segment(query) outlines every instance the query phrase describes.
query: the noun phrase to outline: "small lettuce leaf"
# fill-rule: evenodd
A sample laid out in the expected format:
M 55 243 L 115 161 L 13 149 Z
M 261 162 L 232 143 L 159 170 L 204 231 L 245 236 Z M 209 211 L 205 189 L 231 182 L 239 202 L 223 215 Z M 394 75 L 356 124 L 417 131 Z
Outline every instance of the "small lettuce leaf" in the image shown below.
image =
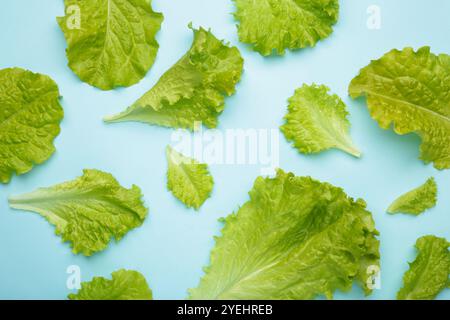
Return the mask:
M 194 159 L 186 157 L 179 153 L 169 146 L 166 152 L 168 161 L 167 182 L 167 186 L 174 196 L 184 203 L 188 207 L 194 207 L 197 211 L 211 194 L 214 182 L 212 177 L 209 172 L 206 164 L 199 163 Z
M 421 153 L 420 158 L 426 163 L 433 162 L 437 169 L 450 169 L 450 56 L 443 54 L 437 56 L 431 53 L 429 47 L 423 47 L 416 52 L 411 48 L 406 48 L 401 51 L 393 50 L 386 54 L 380 59 L 372 62 L 366 67 L 361 70 L 359 75 L 353 79 L 349 87 L 349 94 L 354 98 L 366 95 L 368 107 L 372 116 L 384 130 L 392 127 L 396 133 L 402 135 L 414 132 L 422 138 Z
M 217 39 L 210 31 L 201 28 L 194 31 L 194 40 L 191 48 L 178 62 L 163 75 L 155 86 L 123 113 L 105 118 L 105 122 L 115 122 L 134 121 L 174 128 L 184 128 L 194 130 L 199 122 L 210 128 L 215 128 L 218 123 L 218 117 L 224 109 L 226 95 L 230 96 L 234 93 L 236 85 L 239 81 L 243 70 L 243 60 L 238 49 L 234 47 L 230 47 Z
M 429 178 L 424 184 L 417 188 L 408 192 L 401 196 L 392 203 L 388 208 L 387 212 L 391 214 L 401 213 L 405 213 L 414 215 L 418 215 L 431 208 L 435 206 L 437 202 L 437 186 L 434 178 Z
M 372 276 L 369 270 L 379 266 L 379 242 L 371 213 L 366 210 L 364 201 L 360 200 L 355 201 L 347 196 L 342 189 L 305 177 L 297 177 L 279 170 L 275 178 L 257 178 L 253 188 L 250 192 L 250 200 L 235 213 L 223 220 L 225 225 L 221 237 L 216 238 L 216 244 L 211 254 L 210 266 L 205 269 L 205 274 L 197 288 L 190 290 L 190 299 L 312 299 L 322 294 L 331 299 L 335 289 L 350 290 L 354 281 L 359 282 L 367 293 L 371 293 Z
M 122 269 L 112 273 L 112 280 L 101 277 L 94 277 L 90 282 L 82 282 L 80 290 L 75 294 L 69 294 L 68 298 L 71 300 L 152 300 L 152 292 L 148 285 L 144 276 L 140 273 L 136 271 Z
M 0 70 L 0 183 L 9 183 L 13 174 L 21 175 L 30 171 L 35 164 L 43 163 L 54 153 L 55 149 L 53 142 L 60 132 L 60 123 L 63 118 L 64 113 L 59 101 L 59 91 L 56 83 L 50 77 L 18 68 L 9 68 Z
M 68 44 L 67 53 L 69 66 L 76 75 L 83 81 L 102 90 L 109 90 L 119 87 L 128 87 L 140 81 L 145 75 L 154 63 L 159 46 L 155 38 L 163 20 L 163 15 L 152 10 L 151 0 L 91 0 L 87 1 L 71 0 L 65 0 L 66 16 L 56 18 Z
M 40 214 L 56 227 L 56 234 L 62 236 L 63 241 L 71 242 L 75 254 L 81 253 L 87 256 L 105 249 L 113 236 L 118 241 L 129 231 L 141 225 L 146 217 L 148 210 L 144 206 L 141 199 L 142 195 L 140 189 L 135 185 L 130 189 L 123 188 L 111 174 L 96 170 L 84 170 L 83 175 L 77 179 L 47 188 L 41 188 L 33 192 L 19 196 L 11 197 L 9 201 L 11 208 L 36 212 Z
M 313 153 L 317 153 L 332 148 L 340 149 L 356 157 L 360 157 L 361 153 L 354 145 L 349 135 L 350 123 L 347 118 L 348 114 L 346 106 L 338 96 L 329 94 L 329 88 L 323 85 L 306 85 L 296 90 L 294 96 L 289 99 L 288 113 L 285 117 L 286 123 L 280 128 L 287 140 L 292 141 L 294 145 L 300 152 L 308 154 Z
M 410 263 L 410 269 L 404 274 L 403 281 L 403 288 L 398 292 L 397 299 L 402 300 L 433 300 L 448 284 L 448 279 L 450 272 L 450 255 L 449 248 L 450 244 L 446 239 L 428 235 L 418 239 L 415 246 L 419 252 L 414 262 Z
M 254 50 L 265 56 L 271 55 L 275 49 L 277 54 L 283 55 L 286 49 L 297 49 L 307 47 L 313 47 L 318 41 L 327 37 L 333 32 L 332 26 L 337 22 L 339 14 L 339 0 L 234 0 L 236 7 L 235 18 L 239 21 L 238 32 L 240 41 L 253 45 Z

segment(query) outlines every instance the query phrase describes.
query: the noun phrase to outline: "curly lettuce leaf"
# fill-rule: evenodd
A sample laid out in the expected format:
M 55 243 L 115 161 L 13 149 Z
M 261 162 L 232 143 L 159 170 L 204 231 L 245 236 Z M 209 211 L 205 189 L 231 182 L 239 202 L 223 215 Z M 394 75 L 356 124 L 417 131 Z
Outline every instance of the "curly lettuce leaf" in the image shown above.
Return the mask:
M 53 141 L 60 132 L 60 123 L 63 118 L 64 113 L 59 101 L 59 92 L 57 84 L 49 77 L 18 68 L 9 68 L 0 70 L 0 183 L 9 183 L 13 174 L 21 175 L 30 171 L 35 164 L 40 164 L 47 160 L 55 151 Z
M 366 67 L 361 70 L 359 75 L 353 79 L 349 87 L 349 92 L 352 97 L 366 96 L 368 107 L 372 116 L 383 129 L 388 129 L 392 126 L 396 133 L 402 135 L 414 132 L 422 138 L 421 153 L 420 158 L 426 163 L 433 162 L 437 169 L 450 169 L 450 56 L 445 54 L 437 55 L 432 54 L 429 47 L 423 47 L 416 52 L 411 48 L 406 48 L 401 51 L 393 50 L 386 54 L 380 59 L 372 62 Z
M 91 0 L 87 1 L 71 0 L 65 0 L 66 16 L 56 18 L 64 34 L 68 45 L 67 52 L 69 66 L 76 75 L 83 81 L 102 90 L 109 90 L 119 87 L 127 87 L 139 82 L 153 65 L 159 46 L 155 38 L 163 20 L 163 15 L 152 10 L 151 0 Z
M 122 187 L 112 175 L 98 170 L 84 170 L 82 176 L 74 180 L 46 188 L 41 188 L 33 192 L 19 196 L 11 197 L 9 201 L 11 208 L 36 212 L 40 214 L 56 227 L 56 234 L 61 235 L 63 240 L 71 243 L 75 254 L 81 253 L 87 256 L 105 249 L 113 237 L 118 241 L 130 230 L 142 225 L 148 211 L 141 199 L 142 195 L 140 189 L 134 184 L 130 190 Z
M 238 49 L 234 47 L 229 47 L 215 37 L 210 31 L 201 28 L 194 31 L 194 40 L 191 48 L 178 62 L 163 75 L 155 86 L 123 113 L 105 118 L 105 122 L 115 122 L 134 121 L 174 128 L 184 128 L 194 130 L 199 122 L 210 128 L 215 128 L 218 123 L 218 117 L 224 109 L 226 95 L 231 96 L 235 91 L 235 86 L 239 82 L 243 69 L 243 60 Z
M 246 43 L 251 44 L 255 50 L 265 56 L 271 55 L 275 49 L 276 54 L 283 55 L 286 49 L 297 49 L 307 47 L 313 47 L 318 41 L 327 37 L 333 32 L 332 26 L 337 22 L 339 14 L 339 0 L 234 0 L 236 7 L 235 18 L 239 21 L 238 32 L 240 41 Z
M 329 94 L 329 88 L 323 85 L 319 86 L 315 84 L 310 86 L 305 84 L 295 92 L 294 96 L 289 99 L 288 113 L 285 117 L 286 123 L 280 128 L 287 140 L 292 141 L 294 145 L 300 152 L 309 154 L 316 153 L 332 148 L 340 149 L 356 157 L 360 157 L 361 153 L 354 145 L 349 135 L 350 123 L 347 118 L 348 114 L 346 106 L 338 96 Z
M 184 203 L 188 207 L 194 207 L 197 211 L 211 194 L 214 182 L 212 177 L 208 170 L 208 165 L 200 163 L 193 159 L 186 157 L 179 153 L 169 146 L 166 152 L 168 161 L 167 182 L 167 186 L 174 196 Z
M 433 300 L 442 290 L 446 288 L 449 282 L 450 266 L 450 255 L 449 248 L 450 244 L 446 239 L 428 235 L 418 239 L 416 243 L 418 254 L 414 262 L 410 263 L 410 269 L 404 274 L 403 283 L 403 288 L 398 292 L 397 299 L 402 300 Z
M 82 282 L 80 290 L 75 294 L 69 294 L 68 298 L 71 300 L 152 300 L 152 292 L 148 285 L 144 276 L 140 273 L 136 271 L 122 269 L 112 273 L 112 280 L 101 277 L 94 277 L 90 282 Z
M 389 214 L 404 213 L 415 215 L 418 215 L 431 208 L 435 206 L 437 202 L 437 185 L 434 178 L 429 178 L 424 184 L 417 188 L 408 192 L 401 196 L 392 203 L 387 210 Z
M 190 290 L 190 299 L 311 299 L 321 295 L 331 298 L 336 289 L 349 290 L 354 280 L 362 284 L 367 293 L 371 292 L 369 267 L 379 266 L 379 243 L 371 213 L 366 210 L 364 201 L 360 200 L 355 201 L 347 196 L 344 191 L 329 184 L 316 181 L 308 177 L 297 177 L 279 170 L 275 178 L 257 178 L 253 188 L 250 192 L 250 200 L 235 213 L 223 220 L 225 224 L 221 237 L 216 238 L 216 244 L 211 254 L 210 266 L 205 269 L 205 274 L 197 288 Z

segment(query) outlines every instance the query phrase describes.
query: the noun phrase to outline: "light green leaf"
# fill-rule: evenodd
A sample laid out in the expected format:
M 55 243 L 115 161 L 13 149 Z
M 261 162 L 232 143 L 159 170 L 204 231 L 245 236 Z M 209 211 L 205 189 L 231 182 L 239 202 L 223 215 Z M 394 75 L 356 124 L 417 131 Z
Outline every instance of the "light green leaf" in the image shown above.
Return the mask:
M 380 59 L 372 62 L 367 67 L 363 68 L 358 76 L 352 80 L 348 91 L 352 97 L 366 96 L 368 107 L 372 116 L 384 130 L 393 127 L 395 132 L 401 135 L 414 132 L 422 138 L 421 153 L 420 157 L 425 163 L 433 162 L 436 169 L 446 169 L 450 167 L 450 56 L 443 54 L 438 56 L 430 53 L 430 47 L 423 47 L 416 52 L 411 48 L 406 48 L 402 51 L 392 50 Z
M 124 112 L 115 116 L 105 118 L 105 122 L 113 122 L 136 121 L 173 128 L 186 128 L 194 130 L 199 121 L 206 126 L 212 128 L 216 127 L 218 123 L 218 117 L 224 109 L 225 97 L 233 94 L 243 71 L 243 60 L 238 49 L 234 47 L 229 47 L 219 40 L 210 32 L 202 28 L 194 31 L 194 41 L 190 50 L 171 68 L 163 75 L 155 86 Z
M 68 45 L 67 52 L 70 67 L 81 80 L 103 90 L 109 90 L 120 86 L 127 87 L 139 82 L 145 75 L 154 63 L 159 46 L 155 38 L 163 20 L 163 15 L 152 10 L 151 0 L 91 0 L 87 1 L 71 0 L 65 0 L 66 15 L 57 19 L 66 39 Z
M 63 241 L 71 242 L 74 254 L 81 253 L 88 256 L 105 249 L 113 237 L 118 241 L 129 231 L 141 225 L 146 217 L 148 211 L 144 206 L 141 199 L 142 195 L 140 189 L 135 185 L 130 189 L 123 188 L 111 174 L 96 170 L 84 170 L 82 176 L 74 180 L 53 186 L 49 188 L 41 188 L 33 192 L 20 196 L 10 197 L 9 202 L 10 206 L 15 209 L 37 212 L 43 216 L 56 227 L 56 234 L 62 236 Z
M 59 102 L 59 91 L 55 82 L 50 77 L 18 68 L 0 69 L 0 183 L 8 183 L 14 173 L 20 175 L 29 172 L 35 164 L 43 163 L 54 153 L 55 149 L 53 142 L 55 138 L 60 132 L 60 123 L 64 115 L 63 110 Z
M 332 26 L 337 22 L 339 14 L 339 0 L 234 0 L 236 7 L 235 18 L 239 21 L 238 32 L 240 41 L 253 45 L 254 50 L 265 56 L 271 55 L 275 49 L 277 54 L 283 55 L 286 49 L 297 49 L 307 47 L 313 47 L 318 41 L 327 37 L 333 32 Z
M 294 141 L 294 145 L 300 152 L 307 153 L 317 153 L 332 148 L 340 149 L 356 157 L 360 157 L 361 153 L 354 145 L 349 135 L 350 123 L 347 118 L 348 114 L 346 106 L 338 96 L 329 94 L 329 88 L 323 85 L 319 86 L 314 84 L 310 86 L 306 85 L 296 90 L 294 96 L 289 99 L 288 113 L 285 117 L 286 122 L 281 129 L 288 141 Z
M 167 147 L 168 170 L 167 173 L 167 184 L 168 188 L 173 194 L 177 198 L 187 206 L 192 207 L 198 210 L 210 195 L 212 191 L 214 182 L 212 177 L 209 172 L 206 164 L 199 163 L 195 160 L 184 156 L 176 151 L 172 147 Z
M 146 280 L 142 274 L 136 271 L 126 270 L 122 269 L 112 273 L 112 278 L 111 280 L 101 277 L 94 277 L 90 282 L 82 282 L 80 290 L 75 294 L 69 294 L 68 298 L 71 300 L 152 300 L 152 292 L 148 285 Z
M 402 300 L 433 300 L 441 291 L 447 287 L 450 270 L 450 253 L 448 249 L 450 244 L 446 239 L 428 235 L 418 239 L 416 243 L 418 254 L 414 262 L 410 263 L 410 269 L 404 274 L 403 281 L 403 288 L 398 292 L 397 299 Z
M 435 206 L 437 202 L 437 186 L 434 178 L 430 178 L 424 184 L 417 188 L 408 192 L 397 199 L 391 204 L 387 211 L 391 214 L 400 213 L 406 213 L 416 215 L 418 215 L 431 208 Z
M 330 299 L 336 289 L 350 290 L 354 280 L 360 283 L 369 294 L 372 274 L 368 270 L 379 266 L 379 242 L 376 238 L 377 233 L 371 214 L 366 210 L 364 201 L 360 200 L 355 201 L 347 196 L 344 191 L 329 184 L 316 181 L 308 177 L 297 177 L 279 170 L 275 178 L 258 177 L 250 194 L 250 200 L 235 213 L 223 220 L 225 224 L 221 237 L 216 238 L 216 244 L 211 254 L 210 266 L 205 269 L 205 274 L 197 288 L 190 291 L 190 299 L 311 299 L 323 294 Z

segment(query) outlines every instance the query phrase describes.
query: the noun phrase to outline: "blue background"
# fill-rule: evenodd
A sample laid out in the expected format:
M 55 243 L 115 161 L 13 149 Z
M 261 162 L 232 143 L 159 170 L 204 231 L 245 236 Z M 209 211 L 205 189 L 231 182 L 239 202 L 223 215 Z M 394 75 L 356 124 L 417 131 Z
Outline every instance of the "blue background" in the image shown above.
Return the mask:
M 258 166 L 214 165 L 211 170 L 216 182 L 213 195 L 198 212 L 186 209 L 166 189 L 166 160 L 164 150 L 170 142 L 172 130 L 135 123 L 106 125 L 101 121 L 103 116 L 121 111 L 154 85 L 161 75 L 185 53 L 192 41 L 192 33 L 187 27 L 189 22 L 212 29 L 215 35 L 239 47 L 245 59 L 245 73 L 235 95 L 227 100 L 226 110 L 220 118 L 219 129 L 236 128 L 278 128 L 286 111 L 287 100 L 302 83 L 325 83 L 347 103 L 351 114 L 352 137 L 364 154 L 360 161 L 340 151 L 329 151 L 313 156 L 300 155 L 280 136 L 281 167 L 298 175 L 308 175 L 344 188 L 349 195 L 365 199 L 381 233 L 382 273 L 381 289 L 374 292 L 370 299 L 392 299 L 401 286 L 403 273 L 415 256 L 414 243 L 422 235 L 433 234 L 450 238 L 450 171 L 438 171 L 418 160 L 420 140 L 415 135 L 399 136 L 390 131 L 381 130 L 369 115 L 364 101 L 353 101 L 347 97 L 347 86 L 359 69 L 393 48 L 431 46 L 434 53 L 450 53 L 450 21 L 448 17 L 450 2 L 445 0 L 341 0 L 340 18 L 332 35 L 314 48 L 288 53 L 283 57 L 264 58 L 239 42 L 233 17 L 234 6 L 231 0 L 153 0 L 154 9 L 165 14 L 165 20 L 157 37 L 161 46 L 154 67 L 140 83 L 130 88 L 104 92 L 81 82 L 67 66 L 64 37 L 54 18 L 64 14 L 63 0 L 0 0 L 0 68 L 17 66 L 50 75 L 59 85 L 65 114 L 60 135 L 56 140 L 57 152 L 46 163 L 0 187 L 0 298 L 64 299 L 69 292 L 66 286 L 66 268 L 71 265 L 80 265 L 83 281 L 90 280 L 94 275 L 105 276 L 120 268 L 137 269 L 147 277 L 156 299 L 183 299 L 188 288 L 196 286 L 214 243 L 213 235 L 219 234 L 220 226 L 217 219 L 234 211 L 248 199 L 247 193 L 261 170 Z M 68 243 L 64 244 L 54 234 L 54 228 L 37 214 L 9 210 L 6 197 L 75 178 L 80 175 L 83 168 L 95 168 L 110 172 L 125 186 L 136 184 L 142 188 L 150 214 L 143 226 L 131 232 L 118 244 L 112 243 L 108 249 L 89 258 L 72 255 Z M 430 176 L 435 176 L 439 187 L 439 205 L 419 217 L 386 215 L 385 210 L 392 200 L 402 193 L 421 184 Z M 368 5 L 380 5 L 383 23 L 380 30 L 369 30 L 366 26 Z M 356 285 L 351 293 L 337 293 L 336 298 L 365 298 Z M 438 298 L 450 298 L 449 289 Z

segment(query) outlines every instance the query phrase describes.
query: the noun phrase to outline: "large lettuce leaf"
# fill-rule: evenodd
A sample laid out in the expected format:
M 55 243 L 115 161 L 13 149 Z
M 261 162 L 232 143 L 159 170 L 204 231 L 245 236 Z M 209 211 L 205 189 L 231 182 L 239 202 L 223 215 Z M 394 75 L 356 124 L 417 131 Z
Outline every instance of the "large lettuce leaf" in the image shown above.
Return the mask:
M 239 22 L 238 29 L 239 37 L 242 42 L 252 44 L 255 50 L 266 56 L 272 54 L 274 50 L 280 55 L 284 54 L 285 49 L 295 49 L 313 46 L 320 40 L 329 36 L 332 32 L 332 27 L 337 21 L 339 13 L 339 0 L 234 0 L 236 4 L 236 11 L 234 15 Z
M 59 102 L 59 91 L 56 83 L 50 77 L 18 68 L 0 69 L 0 183 L 8 183 L 14 173 L 20 175 L 26 173 L 32 169 L 34 164 L 39 164 L 47 160 L 56 151 L 53 142 L 60 131 L 60 123 L 64 115 L 63 110 Z
M 413 132 L 419 135 L 423 141 L 421 148 L 421 159 L 427 163 L 433 162 L 435 167 L 439 169 L 450 168 L 450 56 L 443 54 L 437 56 L 431 53 L 429 47 L 423 47 L 416 52 L 411 48 L 406 48 L 402 51 L 392 50 L 380 59 L 372 62 L 366 67 L 362 69 L 359 75 L 353 79 L 349 87 L 349 92 L 352 97 L 366 96 L 368 107 L 372 116 L 383 129 L 389 129 L 392 125 L 396 133 L 401 135 Z
M 9 202 L 10 206 L 15 209 L 37 212 L 43 216 L 56 227 L 56 234 L 62 236 L 63 241 L 70 241 L 75 254 L 80 253 L 89 256 L 106 248 L 112 237 L 119 241 L 128 231 L 141 225 L 146 217 L 148 210 L 144 206 L 141 199 L 142 195 L 140 189 L 135 185 L 130 189 L 123 188 L 112 175 L 98 170 L 84 170 L 84 174 L 77 179 L 47 188 L 42 188 L 30 193 L 19 196 L 10 197 Z
M 166 127 L 196 129 L 196 123 L 201 122 L 206 126 L 212 128 L 216 127 L 218 122 L 217 118 L 224 109 L 225 96 L 234 94 L 235 86 L 240 79 L 243 69 L 243 60 L 238 49 L 234 47 L 229 47 L 219 40 L 210 32 L 201 28 L 194 31 L 194 40 L 191 48 L 178 62 L 163 75 L 155 86 L 124 112 L 115 116 L 107 117 L 104 121 L 111 122 L 137 121 Z
M 412 190 L 404 194 L 395 200 L 389 207 L 387 211 L 391 214 L 401 213 L 405 213 L 414 215 L 418 215 L 422 213 L 426 210 L 431 208 L 435 206 L 437 202 L 437 185 L 434 178 L 430 178 L 424 184 L 419 187 Z
M 348 114 L 346 106 L 338 96 L 329 94 L 329 88 L 323 85 L 318 86 L 314 84 L 310 86 L 306 85 L 296 90 L 294 96 L 289 99 L 288 113 L 285 117 L 286 122 L 281 129 L 288 141 L 293 141 L 294 145 L 300 152 L 307 153 L 317 153 L 332 148 L 340 149 L 356 157 L 361 155 L 360 151 L 355 147 L 349 135 L 350 123 L 347 118 Z
M 209 172 L 207 164 L 200 163 L 194 159 L 186 157 L 169 146 L 166 153 L 168 162 L 167 181 L 168 189 L 172 192 L 174 196 L 184 203 L 186 206 L 198 209 L 206 200 L 210 195 L 212 191 L 214 182 L 213 178 Z
M 136 271 L 122 269 L 112 273 L 112 280 L 101 277 L 94 277 L 91 281 L 81 283 L 81 289 L 75 294 L 71 294 L 67 297 L 71 300 L 152 300 L 152 292 L 148 285 L 144 276 L 140 273 Z
M 85 82 L 103 90 L 109 90 L 120 86 L 127 87 L 139 82 L 145 75 L 154 63 L 159 46 L 155 38 L 163 20 L 162 14 L 153 12 L 151 5 L 151 0 L 65 0 L 66 16 L 57 18 L 59 24 L 64 34 L 68 44 L 67 53 L 70 68 Z M 76 24 L 75 19 L 79 19 L 79 25 Z
M 316 181 L 308 177 L 297 177 L 279 170 L 275 178 L 258 178 L 250 194 L 250 200 L 241 207 L 238 212 L 227 217 L 221 236 L 216 239 L 216 245 L 211 254 L 210 266 L 205 269 L 205 274 L 197 288 L 190 291 L 190 299 L 311 299 L 323 294 L 330 299 L 336 289 L 349 290 L 354 280 L 360 282 L 366 291 L 370 292 L 372 280 L 370 270 L 378 268 L 379 262 L 379 242 L 376 238 L 377 233 L 371 214 L 366 210 L 364 201 L 360 200 L 355 201 L 347 196 L 344 191 L 329 184 Z
M 445 239 L 430 235 L 419 238 L 416 243 L 418 254 L 414 262 L 410 263 L 410 268 L 405 274 L 403 280 L 404 284 L 402 289 L 398 293 L 397 298 L 401 300 L 430 300 L 435 298 L 442 290 L 446 288 L 449 283 L 450 265 L 450 254 L 449 249 L 450 243 Z

